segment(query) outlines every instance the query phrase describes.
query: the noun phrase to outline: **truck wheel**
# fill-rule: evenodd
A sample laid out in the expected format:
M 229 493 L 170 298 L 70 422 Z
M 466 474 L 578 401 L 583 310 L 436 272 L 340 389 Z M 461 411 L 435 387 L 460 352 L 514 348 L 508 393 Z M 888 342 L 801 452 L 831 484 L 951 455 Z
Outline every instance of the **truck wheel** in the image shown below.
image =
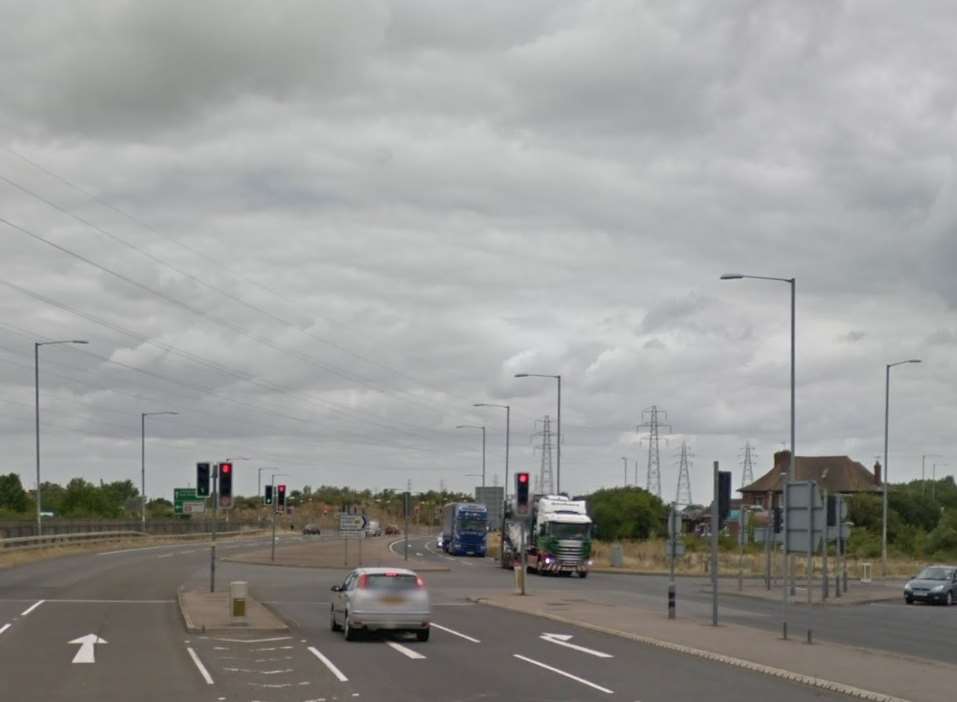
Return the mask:
M 421 642 L 425 642 L 429 640 L 430 634 L 430 629 L 426 628 L 421 630 L 416 631 L 417 640 Z
M 580 571 L 578 574 L 580 579 L 581 578 L 583 579 L 586 578 L 588 575 L 588 571 Z

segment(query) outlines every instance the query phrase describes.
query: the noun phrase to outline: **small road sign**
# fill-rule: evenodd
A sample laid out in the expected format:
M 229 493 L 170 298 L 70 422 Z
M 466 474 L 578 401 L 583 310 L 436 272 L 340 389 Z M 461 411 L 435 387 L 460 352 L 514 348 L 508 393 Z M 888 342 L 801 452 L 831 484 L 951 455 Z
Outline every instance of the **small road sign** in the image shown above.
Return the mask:
M 206 512 L 206 501 L 192 500 L 183 502 L 182 508 L 184 514 L 201 514 Z
M 339 530 L 343 532 L 364 532 L 367 526 L 367 518 L 361 514 L 340 513 L 339 522 Z
M 189 514 L 205 511 L 205 498 L 197 497 L 196 488 L 174 488 L 174 510 L 175 514 Z M 189 502 L 193 505 L 188 509 L 184 508 Z M 200 508 L 195 506 L 200 504 Z

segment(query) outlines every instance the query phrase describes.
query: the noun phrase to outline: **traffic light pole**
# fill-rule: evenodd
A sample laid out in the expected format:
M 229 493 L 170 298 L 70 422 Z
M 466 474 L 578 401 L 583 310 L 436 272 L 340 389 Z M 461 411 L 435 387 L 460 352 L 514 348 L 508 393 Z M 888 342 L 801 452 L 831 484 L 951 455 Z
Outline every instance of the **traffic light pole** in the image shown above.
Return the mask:
M 219 496 L 218 491 L 219 466 L 216 464 L 212 471 L 213 487 L 212 493 L 213 503 L 213 519 L 211 529 L 210 593 L 215 593 L 216 552 L 216 541 L 217 529 Z

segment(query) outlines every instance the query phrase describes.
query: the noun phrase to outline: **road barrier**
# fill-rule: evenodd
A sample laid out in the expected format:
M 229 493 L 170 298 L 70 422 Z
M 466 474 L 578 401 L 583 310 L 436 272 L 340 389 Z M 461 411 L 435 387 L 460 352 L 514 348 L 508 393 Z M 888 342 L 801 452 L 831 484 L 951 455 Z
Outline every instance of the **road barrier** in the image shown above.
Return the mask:
M 98 531 L 82 533 L 54 534 L 0 539 L 0 549 L 5 550 L 46 548 L 77 543 L 92 543 L 119 540 L 144 536 L 143 532 L 133 531 Z

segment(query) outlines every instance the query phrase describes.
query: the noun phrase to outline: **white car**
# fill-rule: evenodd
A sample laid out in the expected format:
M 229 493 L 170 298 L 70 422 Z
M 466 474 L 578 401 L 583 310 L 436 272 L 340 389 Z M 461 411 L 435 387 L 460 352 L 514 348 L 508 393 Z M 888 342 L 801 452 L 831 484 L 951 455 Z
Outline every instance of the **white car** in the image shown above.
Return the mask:
M 331 589 L 334 594 L 330 609 L 330 628 L 334 631 L 343 631 L 347 641 L 356 640 L 362 631 L 377 631 L 381 630 L 414 632 L 419 641 L 428 641 L 430 632 L 431 608 L 429 594 L 422 579 L 414 571 L 398 568 L 358 568 L 348 575 L 341 585 L 335 585 Z
M 443 533 L 442 535 L 441 533 L 437 535 L 436 541 L 436 545 L 439 550 L 443 550 L 444 548 L 444 544 Z

